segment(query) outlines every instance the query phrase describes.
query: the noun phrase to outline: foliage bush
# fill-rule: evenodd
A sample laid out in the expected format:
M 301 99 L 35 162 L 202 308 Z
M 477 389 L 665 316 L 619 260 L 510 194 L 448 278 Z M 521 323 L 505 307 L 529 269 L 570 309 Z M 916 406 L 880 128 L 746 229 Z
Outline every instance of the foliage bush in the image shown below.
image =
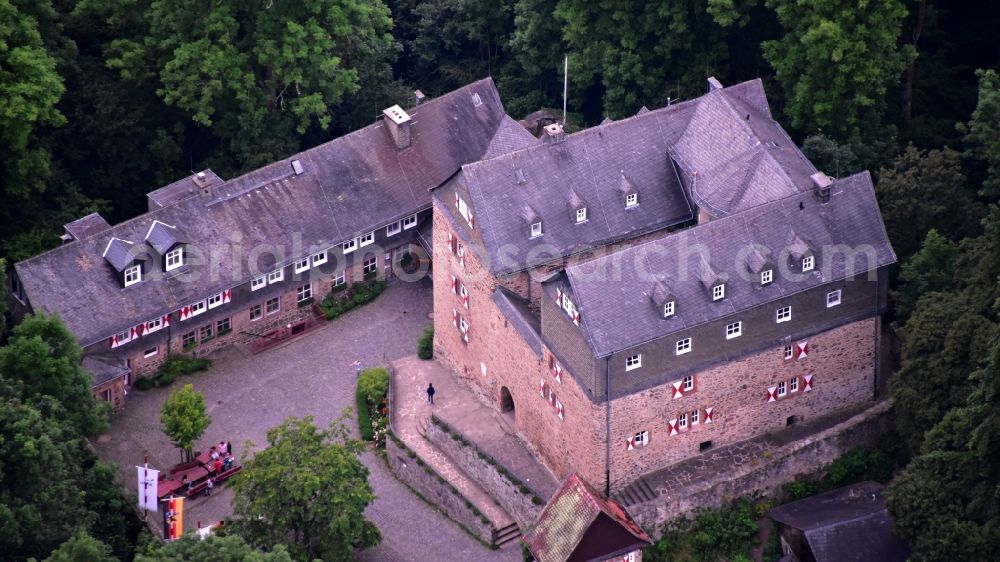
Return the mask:
M 359 429 L 363 441 L 370 441 L 374 438 L 372 424 L 368 407 L 366 394 L 364 393 L 359 385 L 356 389 L 356 401 Z
M 378 405 L 386 396 L 389 384 L 389 375 L 387 369 L 382 367 L 363 369 L 358 378 L 358 388 L 360 392 L 363 392 L 369 404 L 374 407 Z
M 157 376 L 155 380 L 157 386 L 162 388 L 170 385 L 174 382 L 176 378 L 176 374 L 171 371 L 167 371 L 169 372 L 164 372 Z
M 134 381 L 133 387 L 138 390 L 144 391 L 153 388 L 154 382 L 152 378 L 148 377 L 139 377 Z
M 749 553 L 754 544 L 757 531 L 757 520 L 761 515 L 762 508 L 758 508 L 750 499 L 742 499 L 716 510 L 703 510 L 698 512 L 693 520 L 685 518 L 679 518 L 664 524 L 662 538 L 644 552 L 644 560 L 651 562 L 687 562 L 724 559 L 731 560 L 750 560 Z
M 207 370 L 211 365 L 211 361 L 203 358 L 193 358 L 182 355 L 171 355 L 163 365 L 159 368 L 159 376 L 162 377 L 166 375 L 170 375 L 175 378 L 178 375 L 185 375 Z
M 385 282 L 380 280 L 374 280 L 354 284 L 350 288 L 346 298 L 335 296 L 344 289 L 334 288 L 318 305 L 327 320 L 331 320 L 359 306 L 375 299 L 385 289 Z
M 420 359 L 429 360 L 433 358 L 433 341 L 434 331 L 433 326 L 426 328 L 424 332 L 418 340 L 417 350 L 417 354 Z
M 814 480 L 806 479 L 798 479 L 784 485 L 783 489 L 787 497 L 792 501 L 802 499 L 816 494 L 819 490 L 818 484 Z

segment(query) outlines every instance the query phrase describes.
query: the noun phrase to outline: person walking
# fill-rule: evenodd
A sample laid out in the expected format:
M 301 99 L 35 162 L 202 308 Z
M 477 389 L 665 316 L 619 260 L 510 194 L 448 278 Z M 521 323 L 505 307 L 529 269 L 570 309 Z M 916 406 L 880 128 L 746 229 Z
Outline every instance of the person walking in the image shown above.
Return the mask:
M 214 483 L 213 478 L 209 477 L 206 484 L 205 493 L 206 496 L 211 496 L 212 491 L 214 487 Z
M 362 370 L 362 364 L 360 360 L 361 359 L 356 359 L 352 364 L 355 368 L 356 372 L 356 376 L 358 376 L 359 377 Z
M 434 396 L 436 392 L 434 388 L 432 383 L 430 383 L 426 391 L 428 399 L 428 402 L 433 405 L 434 403 Z
M 232 455 L 232 446 L 231 441 L 227 441 L 226 444 L 226 450 L 227 454 Z

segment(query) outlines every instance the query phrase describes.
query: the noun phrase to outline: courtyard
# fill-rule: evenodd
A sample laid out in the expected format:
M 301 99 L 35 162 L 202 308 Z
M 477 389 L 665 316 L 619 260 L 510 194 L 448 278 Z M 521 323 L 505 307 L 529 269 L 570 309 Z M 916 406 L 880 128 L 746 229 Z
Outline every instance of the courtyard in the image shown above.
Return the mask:
M 432 299 L 428 279 L 420 283 L 392 283 L 377 300 L 277 348 L 256 355 L 231 347 L 212 357 L 214 364 L 209 371 L 179 378 L 171 388 L 129 392 L 126 410 L 112 419 L 108 433 L 99 437 L 94 445 L 105 462 L 116 463 L 127 492 L 136 493 L 136 467 L 147 454 L 151 468 L 167 470 L 180 461 L 180 453 L 160 430 L 159 412 L 170 391 L 188 383 L 204 395 L 212 421 L 195 450 L 204 450 L 221 439 L 231 441 L 236 455 L 241 457 L 248 441 L 254 444 L 251 452 L 265 446 L 267 431 L 289 416 L 312 416 L 320 427 L 339 417 L 344 407 L 353 407 L 356 375 L 352 363 L 359 359 L 365 367 L 382 365 L 414 353 L 417 338 L 431 322 Z M 420 561 L 430 559 L 479 560 L 520 560 L 520 551 L 516 547 L 490 551 L 396 480 L 378 455 L 370 451 L 361 457 L 371 473 L 369 479 L 377 498 L 368 508 L 367 517 L 379 526 L 384 538 L 379 546 L 360 553 L 357 560 L 386 561 Z M 187 533 L 201 524 L 212 524 L 231 514 L 232 492 L 223 484 L 212 496 L 195 498 L 185 505 L 184 527 Z M 148 515 L 154 529 L 159 529 L 158 514 Z M 352 414 L 348 426 L 357 434 L 356 415 Z

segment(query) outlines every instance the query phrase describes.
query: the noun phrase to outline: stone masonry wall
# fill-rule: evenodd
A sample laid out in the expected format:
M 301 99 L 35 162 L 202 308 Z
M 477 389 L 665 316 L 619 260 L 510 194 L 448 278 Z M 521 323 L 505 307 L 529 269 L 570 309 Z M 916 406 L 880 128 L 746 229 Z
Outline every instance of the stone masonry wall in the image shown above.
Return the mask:
M 519 490 L 510 480 L 499 473 L 497 468 L 478 455 L 477 450 L 472 443 L 464 445 L 434 423 L 430 423 L 426 429 L 425 437 L 459 466 L 474 481 L 478 484 L 514 518 L 521 529 L 526 529 L 535 523 L 544 508 L 544 501 L 529 487 L 526 493 Z M 538 503 L 533 503 L 532 497 L 538 497 Z
M 842 326 L 809 338 L 807 358 L 785 361 L 782 345 L 756 353 L 740 360 L 695 373 L 694 390 L 676 399 L 669 384 L 614 400 L 611 413 L 612 491 L 618 490 L 643 474 L 698 454 L 701 443 L 711 441 L 713 446 L 736 442 L 785 426 L 790 417 L 802 421 L 874 400 L 875 342 L 873 336 L 875 319 L 867 319 Z M 641 431 L 649 431 L 649 445 L 627 451 L 627 438 Z M 786 382 L 786 395 L 768 403 L 767 388 Z M 670 436 L 669 423 L 687 413 L 689 426 Z M 803 375 L 812 375 L 812 390 L 806 391 Z M 704 423 L 706 407 L 712 407 L 712 423 Z M 694 410 L 699 410 L 699 424 L 691 425 L 691 417 Z M 791 392 L 791 379 L 798 376 L 798 391 Z
M 847 450 L 857 446 L 871 446 L 892 427 L 890 405 L 886 402 L 879 402 L 872 407 L 833 427 L 802 440 L 790 443 L 770 452 L 767 459 L 760 464 L 737 466 L 715 479 L 696 480 L 681 494 L 656 499 L 629 507 L 629 513 L 648 532 L 658 535 L 663 523 L 701 508 L 717 508 L 736 497 L 755 494 L 777 494 L 784 484 L 802 476 L 815 476 Z

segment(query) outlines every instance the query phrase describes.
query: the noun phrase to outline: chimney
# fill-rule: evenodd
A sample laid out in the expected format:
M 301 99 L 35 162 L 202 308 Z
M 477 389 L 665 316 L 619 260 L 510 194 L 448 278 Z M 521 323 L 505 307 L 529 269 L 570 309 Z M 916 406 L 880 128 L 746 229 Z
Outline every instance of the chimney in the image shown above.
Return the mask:
M 544 138 L 546 143 L 553 144 L 559 143 L 563 141 L 565 137 L 563 125 L 557 122 L 544 126 Z
M 814 188 L 814 193 L 824 204 L 830 200 L 830 193 L 833 180 L 834 179 L 822 172 L 818 172 L 810 176 L 813 182 Z
M 707 79 L 710 92 L 715 90 L 722 89 L 723 85 L 713 76 L 712 76 Z
M 383 111 L 384 118 L 383 120 L 398 149 L 403 149 L 409 147 L 411 143 L 411 120 L 409 115 L 397 104 Z
M 426 95 L 420 90 L 418 89 L 414 91 L 414 106 L 420 106 L 426 99 Z

